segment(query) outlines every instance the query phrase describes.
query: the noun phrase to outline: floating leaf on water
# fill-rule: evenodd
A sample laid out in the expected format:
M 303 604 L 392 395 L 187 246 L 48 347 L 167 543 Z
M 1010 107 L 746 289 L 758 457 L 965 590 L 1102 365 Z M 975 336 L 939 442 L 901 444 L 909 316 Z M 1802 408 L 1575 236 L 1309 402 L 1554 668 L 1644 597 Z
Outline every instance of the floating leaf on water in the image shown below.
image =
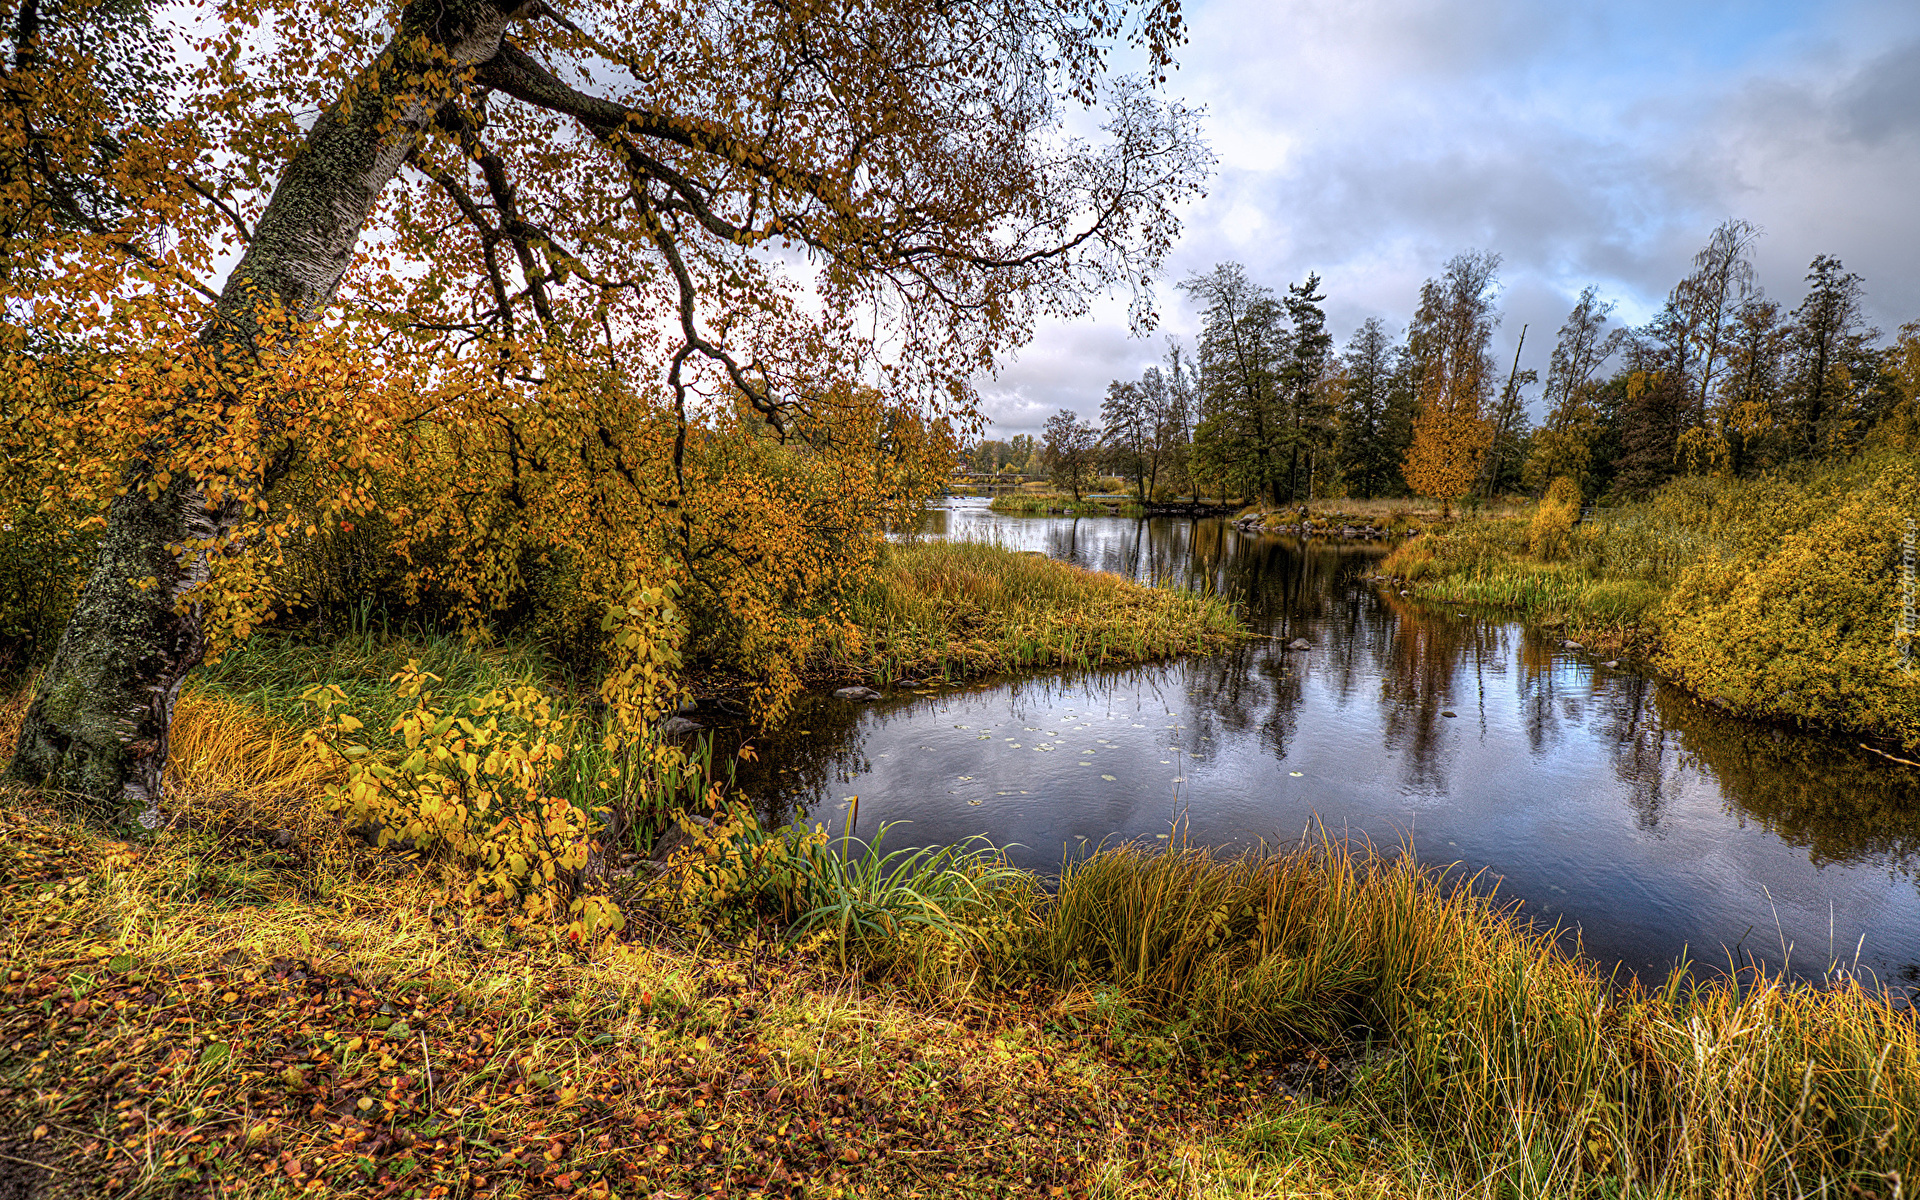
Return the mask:
M 1171 760 L 1159 760 L 1161 765 L 1170 765 Z
M 1298 771 L 1293 771 L 1288 774 L 1293 777 L 1301 777 L 1303 773 Z
M 974 778 L 970 776 L 961 776 L 956 779 L 961 782 L 971 781 Z
M 978 799 L 973 799 L 966 802 L 971 806 L 978 806 L 982 804 L 984 800 Z
M 1089 766 L 1094 765 L 1089 761 L 1083 761 L 1078 762 L 1078 765 L 1085 766 Z
M 1101 779 L 1108 781 L 1115 781 L 1117 777 L 1107 774 L 1102 774 Z

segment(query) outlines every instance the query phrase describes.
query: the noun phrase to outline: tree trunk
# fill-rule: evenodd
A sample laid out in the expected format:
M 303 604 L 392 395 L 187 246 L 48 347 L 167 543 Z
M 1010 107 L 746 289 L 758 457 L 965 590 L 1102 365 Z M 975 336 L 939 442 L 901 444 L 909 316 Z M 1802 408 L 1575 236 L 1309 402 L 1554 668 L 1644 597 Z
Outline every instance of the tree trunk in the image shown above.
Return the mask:
M 96 563 L 22 726 L 9 775 L 75 795 L 106 822 L 132 832 L 157 828 L 171 717 L 182 683 L 206 648 L 199 607 L 180 600 L 211 571 L 206 553 L 178 547 L 230 537 L 242 514 L 236 504 L 210 508 L 194 482 L 178 471 L 166 490 L 151 500 L 142 486 L 151 464 L 137 461 L 127 470 L 127 490 L 112 503 Z M 254 362 L 322 314 L 334 297 L 373 205 L 452 93 L 446 63 L 472 67 L 494 56 L 511 19 L 538 6 L 536 0 L 414 0 L 403 12 L 394 40 L 358 82 L 318 120 L 304 145 L 290 161 L 200 340 L 214 364 Z M 290 329 L 263 323 L 260 314 L 273 307 L 292 318 Z

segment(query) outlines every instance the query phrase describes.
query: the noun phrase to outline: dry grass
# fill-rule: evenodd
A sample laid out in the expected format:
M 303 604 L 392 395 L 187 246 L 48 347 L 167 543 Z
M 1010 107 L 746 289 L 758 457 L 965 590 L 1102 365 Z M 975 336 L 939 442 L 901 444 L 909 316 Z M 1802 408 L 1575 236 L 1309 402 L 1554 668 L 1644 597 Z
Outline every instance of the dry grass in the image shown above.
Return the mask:
M 883 683 L 912 678 L 958 679 L 1025 668 L 1129 663 L 1187 652 L 1207 652 L 1233 644 L 1243 632 L 1227 602 L 1178 589 L 1150 587 L 1119 577 L 988 544 L 932 541 L 888 546 L 872 584 L 848 606 L 863 635 L 858 645 L 839 645 L 824 658 L 823 668 L 838 674 L 855 674 Z

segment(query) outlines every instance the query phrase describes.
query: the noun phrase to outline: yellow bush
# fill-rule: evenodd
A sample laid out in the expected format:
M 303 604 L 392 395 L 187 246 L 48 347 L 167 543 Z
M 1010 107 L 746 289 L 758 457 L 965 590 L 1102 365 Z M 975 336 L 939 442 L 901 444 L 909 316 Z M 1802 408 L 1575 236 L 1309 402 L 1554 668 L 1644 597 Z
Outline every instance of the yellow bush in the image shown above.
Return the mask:
M 1528 530 L 1528 544 L 1530 552 L 1542 560 L 1551 561 L 1561 556 L 1579 515 L 1581 496 L 1578 486 L 1571 477 L 1563 475 L 1553 480 L 1539 504 Z
M 353 827 L 371 830 L 381 846 L 397 844 L 423 851 L 442 848 L 474 865 L 468 899 L 495 897 L 518 902 L 529 916 L 549 916 L 571 899 L 578 872 L 587 864 L 596 814 L 550 794 L 546 782 L 572 742 L 573 721 L 554 712 L 551 701 L 533 687 L 504 688 L 439 704 L 429 686 L 440 681 L 415 663 L 394 677 L 397 693 L 416 701 L 388 731 L 402 743 L 397 763 L 363 742 L 343 740 L 364 728 L 358 718 L 335 709 L 345 694 L 334 684 L 313 688 L 305 694 L 328 714 L 315 737 L 333 747 L 348 761 L 346 782 L 328 790 L 327 804 Z
M 1897 650 L 1898 564 L 1907 517 L 1914 512 L 1920 486 L 1911 460 L 1891 459 L 1868 484 L 1831 497 L 1822 515 L 1810 515 L 1770 537 L 1744 537 L 1733 551 L 1709 553 L 1688 567 L 1660 612 L 1666 635 L 1662 663 L 1691 689 L 1736 711 L 1785 713 L 1823 724 L 1866 729 L 1920 748 L 1920 671 L 1902 670 Z

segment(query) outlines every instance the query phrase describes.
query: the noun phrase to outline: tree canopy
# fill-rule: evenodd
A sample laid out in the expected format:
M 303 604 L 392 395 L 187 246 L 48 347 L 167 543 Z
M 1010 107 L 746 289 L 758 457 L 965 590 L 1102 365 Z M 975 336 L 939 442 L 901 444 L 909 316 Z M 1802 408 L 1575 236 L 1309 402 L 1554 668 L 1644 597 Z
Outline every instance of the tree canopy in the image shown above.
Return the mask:
M 937 484 L 956 439 L 976 424 L 970 380 L 1030 334 L 1036 317 L 1080 313 L 1092 293 L 1128 289 L 1137 322 L 1152 322 L 1147 287 L 1209 165 L 1190 113 L 1106 64 L 1113 46 L 1131 40 L 1161 69 L 1181 36 L 1177 5 L 1086 0 L 869 0 L 855 5 L 427 0 L 375 11 L 297 0 L 169 7 L 177 75 L 147 108 L 123 105 L 111 54 L 60 52 L 29 29 L 4 76 L 5 395 L 9 457 L 31 464 L 14 490 L 99 533 L 96 567 L 24 728 L 15 772 L 139 808 L 156 798 L 172 699 L 186 670 L 273 613 L 272 574 L 302 541 L 382 522 L 419 588 L 437 588 L 479 613 L 562 557 L 587 610 L 647 578 L 686 588 L 712 621 L 739 624 L 767 715 L 793 694 L 796 660 L 833 620 L 831 594 L 871 553 L 873 522 Z M 74 2 L 64 29 L 97 29 L 108 6 Z M 1102 136 L 1069 131 L 1091 109 Z

